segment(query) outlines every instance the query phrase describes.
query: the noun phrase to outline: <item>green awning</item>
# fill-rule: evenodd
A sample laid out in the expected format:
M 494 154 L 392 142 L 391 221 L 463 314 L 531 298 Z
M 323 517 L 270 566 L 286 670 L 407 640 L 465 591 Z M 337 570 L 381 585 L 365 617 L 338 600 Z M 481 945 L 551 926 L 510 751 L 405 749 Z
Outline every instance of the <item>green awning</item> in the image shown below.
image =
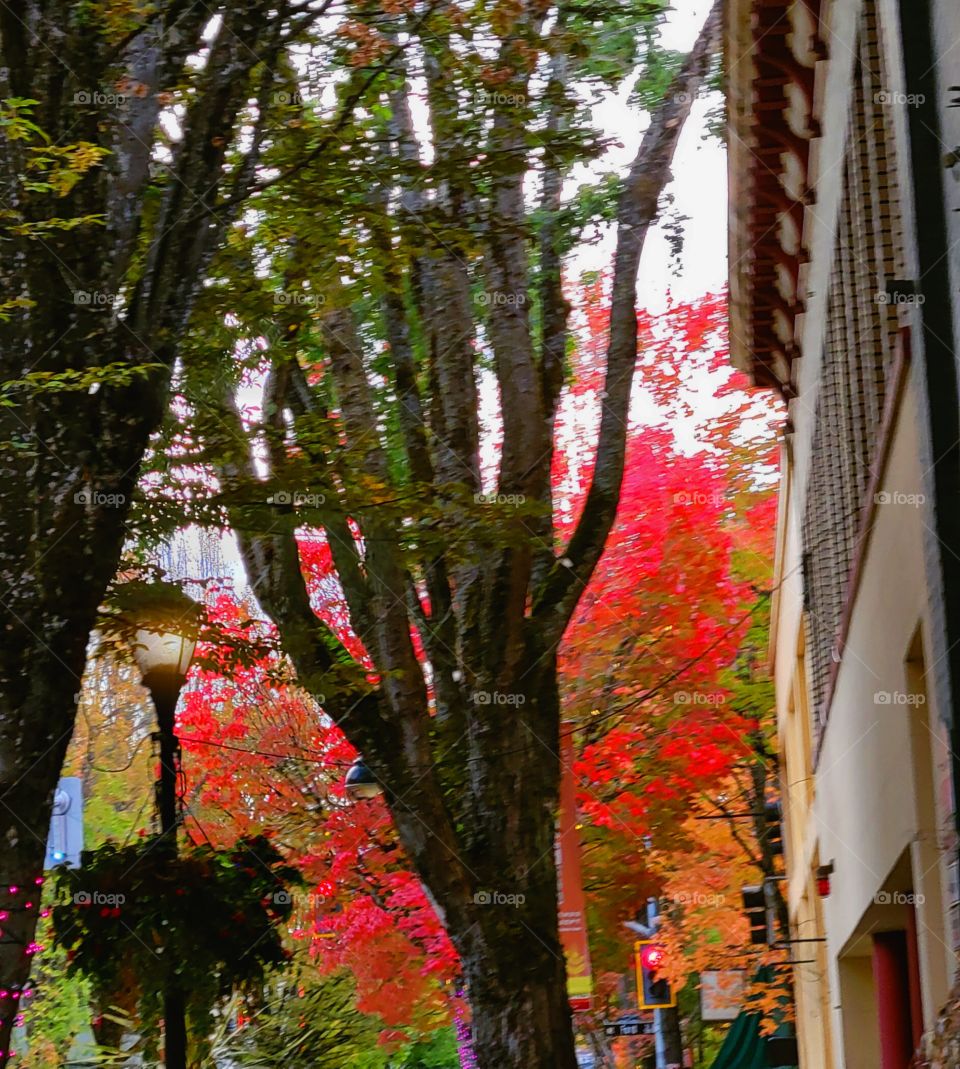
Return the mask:
M 711 1069 L 768 1069 L 766 1059 L 765 1042 L 760 1034 L 759 1027 L 760 1019 L 759 1015 L 743 1011 L 733 1021 L 716 1058 L 712 1064 Z
M 731 1024 L 720 1050 L 710 1069 L 769 1069 L 767 1057 L 767 1038 L 761 1035 L 760 1026 L 763 1015 L 743 1009 Z M 758 972 L 757 979 L 769 983 L 773 977 L 773 970 L 766 966 Z M 781 1024 L 774 1034 L 778 1038 L 786 1038 L 792 1035 L 792 1029 L 786 1024 Z M 786 1066 L 781 1069 L 793 1069 Z

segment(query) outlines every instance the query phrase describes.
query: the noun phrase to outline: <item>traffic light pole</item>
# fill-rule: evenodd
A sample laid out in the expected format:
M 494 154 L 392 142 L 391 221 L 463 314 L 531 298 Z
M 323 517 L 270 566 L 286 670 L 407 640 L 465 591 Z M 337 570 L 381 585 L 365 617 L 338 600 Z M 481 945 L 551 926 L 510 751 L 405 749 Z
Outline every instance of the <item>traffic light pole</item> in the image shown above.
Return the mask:
M 682 1041 L 678 1009 L 673 1007 L 654 1010 L 654 1031 L 656 1062 L 656 1069 L 681 1069 L 683 1062 Z M 658 926 L 659 908 L 658 901 L 654 898 L 649 898 L 647 905 L 647 918 L 649 931 L 654 932 Z

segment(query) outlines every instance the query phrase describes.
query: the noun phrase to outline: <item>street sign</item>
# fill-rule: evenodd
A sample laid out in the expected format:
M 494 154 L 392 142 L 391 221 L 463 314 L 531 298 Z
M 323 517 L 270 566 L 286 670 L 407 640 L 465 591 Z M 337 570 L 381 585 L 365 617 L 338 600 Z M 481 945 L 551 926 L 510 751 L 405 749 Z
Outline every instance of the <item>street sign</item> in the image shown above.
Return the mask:
M 604 1033 L 607 1038 L 614 1038 L 622 1036 L 654 1035 L 654 1022 L 650 1020 L 643 1020 L 635 1018 L 623 1018 L 619 1020 L 604 1022 Z
M 55 792 L 46 852 L 45 869 L 49 870 L 60 864 L 66 864 L 72 867 L 79 867 L 81 852 L 83 848 L 83 819 L 82 782 L 79 777 L 62 777 Z

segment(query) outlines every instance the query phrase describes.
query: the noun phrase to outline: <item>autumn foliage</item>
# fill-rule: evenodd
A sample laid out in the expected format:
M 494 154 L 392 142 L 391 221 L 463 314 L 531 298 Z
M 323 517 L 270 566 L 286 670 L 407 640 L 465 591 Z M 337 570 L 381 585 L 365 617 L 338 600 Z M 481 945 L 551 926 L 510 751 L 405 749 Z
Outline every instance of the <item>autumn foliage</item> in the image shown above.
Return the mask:
M 723 331 L 725 297 L 717 293 L 692 303 L 669 303 L 664 313 L 639 317 L 640 378 L 619 514 L 610 542 L 565 637 L 560 664 L 566 716 L 576 725 L 579 756 L 576 764 L 594 955 L 600 971 L 627 967 L 622 921 L 633 917 L 649 894 L 683 896 L 691 886 L 716 889 L 730 940 L 743 938 L 728 891 L 742 876 L 745 862 L 721 828 L 705 829 L 689 820 L 695 800 L 726 781 L 734 764 L 749 755 L 745 740 L 756 712 L 734 709 L 727 676 L 768 579 L 772 538 L 775 417 L 729 366 Z M 383 803 L 347 804 L 340 784 L 356 754 L 324 713 L 287 677 L 280 656 L 269 651 L 273 631 L 250 618 L 253 608 L 228 585 L 208 591 L 208 608 L 221 627 L 218 642 L 208 647 L 181 706 L 180 729 L 185 755 L 190 835 L 221 845 L 265 829 L 301 871 L 310 890 L 298 900 L 293 938 L 322 971 L 346 968 L 355 976 L 359 1008 L 380 1016 L 387 1039 L 449 1021 L 449 996 L 458 969 L 454 950 L 402 852 Z M 585 447 L 602 401 L 602 351 L 607 303 L 602 278 L 580 288 L 576 308 L 579 338 L 560 411 L 553 479 L 558 532 L 564 540 L 574 526 L 593 461 Z M 350 627 L 325 540 L 305 530 L 299 544 L 315 607 L 360 663 L 370 664 Z M 264 651 L 237 664 L 230 650 L 231 640 L 240 648 L 259 641 Z

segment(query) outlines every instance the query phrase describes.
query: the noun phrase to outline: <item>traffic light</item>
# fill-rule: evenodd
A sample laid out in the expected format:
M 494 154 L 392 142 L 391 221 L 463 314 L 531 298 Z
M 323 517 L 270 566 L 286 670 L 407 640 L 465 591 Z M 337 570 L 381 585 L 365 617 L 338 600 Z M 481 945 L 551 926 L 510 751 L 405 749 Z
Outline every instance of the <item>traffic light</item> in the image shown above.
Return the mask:
M 743 908 L 749 924 L 750 932 L 750 943 L 756 945 L 766 945 L 772 942 L 770 927 L 770 915 L 768 909 L 768 895 L 765 885 L 742 887 L 742 896 Z
M 779 801 L 765 802 L 764 809 L 766 826 L 765 831 L 765 837 L 771 856 L 775 857 L 784 855 L 784 848 L 782 830 L 782 807 Z
M 638 989 L 638 1004 L 640 1009 L 651 1009 L 673 1007 L 676 1003 L 669 981 L 665 974 L 666 952 L 664 945 L 650 941 L 642 941 L 635 944 Z

